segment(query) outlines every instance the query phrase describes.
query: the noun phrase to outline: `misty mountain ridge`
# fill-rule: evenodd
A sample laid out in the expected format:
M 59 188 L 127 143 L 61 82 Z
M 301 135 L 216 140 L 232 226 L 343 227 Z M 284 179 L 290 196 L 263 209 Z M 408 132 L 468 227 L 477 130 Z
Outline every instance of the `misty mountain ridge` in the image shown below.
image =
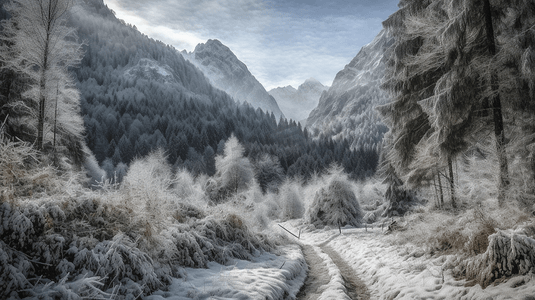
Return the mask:
M 269 91 L 269 94 L 275 98 L 281 109 L 287 118 L 298 121 L 305 125 L 307 117 L 313 109 L 318 105 L 320 97 L 323 92 L 328 90 L 328 87 L 322 84 L 314 78 L 309 78 L 296 89 L 290 85 L 285 87 L 281 87 L 275 88 Z
M 385 52 L 393 42 L 392 34 L 388 31 L 383 29 L 372 42 L 364 46 L 350 63 L 336 75 L 332 85 L 327 92 L 323 93 L 316 108 L 310 114 L 307 120 L 307 126 L 315 136 L 327 136 L 336 139 L 347 139 L 350 143 L 352 148 L 357 149 L 363 147 L 369 149 L 377 149 L 387 128 L 381 121 L 375 109 L 376 106 L 388 103 L 388 94 L 380 88 L 385 70 Z
M 224 91 L 237 101 L 242 103 L 246 102 L 255 108 L 259 108 L 267 112 L 273 112 L 277 119 L 284 116 L 279 107 L 276 100 L 271 96 L 267 92 L 260 82 L 252 75 L 245 64 L 239 60 L 233 52 L 218 40 L 214 39 L 210 39 L 205 43 L 198 44 L 195 48 L 193 52 L 182 51 L 181 54 L 203 72 L 213 86 Z

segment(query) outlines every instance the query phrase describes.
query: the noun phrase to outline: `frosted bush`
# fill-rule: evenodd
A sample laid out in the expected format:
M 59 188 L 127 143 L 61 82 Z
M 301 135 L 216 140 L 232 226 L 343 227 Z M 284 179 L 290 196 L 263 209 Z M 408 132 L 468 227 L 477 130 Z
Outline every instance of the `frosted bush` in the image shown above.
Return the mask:
M 0 297 L 55 299 L 104 298 L 113 296 L 118 299 L 129 297 L 142 297 L 158 289 L 164 289 L 173 277 L 179 276 L 181 267 L 206 267 L 210 261 L 228 264 L 235 258 L 248 259 L 261 252 L 271 250 L 273 246 L 266 236 L 253 233 L 241 215 L 251 214 L 255 206 L 263 203 L 262 192 L 254 186 L 235 195 L 237 201 L 228 201 L 225 207 L 212 207 L 215 216 L 206 217 L 204 208 L 199 205 L 203 194 L 198 184 L 186 173 L 179 174 L 174 179 L 161 151 L 133 163 L 120 187 L 116 185 L 104 185 L 102 189 L 95 191 L 81 189 L 76 193 L 48 196 L 43 198 L 25 200 L 11 195 L 9 199 L 0 198 Z M 63 178 L 49 177 L 53 185 L 66 182 L 73 189 L 77 182 L 70 183 Z M 175 190 L 179 182 L 185 183 L 194 189 Z M 28 175 L 32 172 L 22 169 Z
M 33 298 L 45 300 L 66 299 L 70 299 L 74 300 L 81 299 L 103 299 L 110 298 L 110 294 L 104 292 L 100 289 L 102 285 L 101 278 L 97 277 L 84 277 L 67 283 L 68 276 L 65 276 L 60 279 L 58 283 L 51 282 L 46 284 L 39 284 L 35 286 L 30 290 L 28 290 L 29 295 Z
M 280 185 L 282 184 L 284 176 L 284 172 L 277 157 L 268 155 L 269 154 L 264 154 L 257 159 L 254 165 L 256 182 L 257 181 L 264 194 L 269 193 L 277 193 Z
M 71 200 L 64 203 L 55 203 L 51 201 L 22 202 L 15 206 L 5 202 L 0 204 L 0 218 L 2 222 L 0 228 L 0 299 L 9 296 L 28 297 L 32 296 L 47 299 L 68 298 L 75 299 L 106 294 L 102 291 L 121 285 L 135 286 L 139 295 L 160 288 L 169 281 L 169 273 L 155 273 L 153 259 L 135 245 L 128 236 L 118 232 L 113 238 L 109 232 L 114 225 L 125 229 L 129 227 L 127 218 L 122 219 L 123 225 L 116 224 L 121 220 L 119 212 L 102 207 L 97 201 L 87 200 L 83 201 Z M 82 216 L 93 216 L 88 223 L 81 222 Z M 114 291 L 119 295 L 125 295 L 127 291 Z M 104 239 L 99 242 L 93 235 Z M 105 230 L 108 234 L 100 234 Z
M 158 150 L 153 152 L 146 157 L 134 161 L 131 165 L 123 181 L 119 195 L 120 204 L 127 206 L 133 210 L 134 221 L 145 228 L 145 235 L 150 236 L 165 228 L 167 219 L 171 217 L 176 205 L 176 196 L 173 196 L 171 189 L 173 182 L 173 178 L 171 168 L 167 162 L 164 154 L 162 150 Z
M 345 176 L 339 168 L 331 169 L 331 174 L 329 177 L 329 182 L 327 188 L 321 188 L 316 194 L 313 202 L 309 208 L 306 217 L 308 222 L 318 227 L 322 227 L 326 225 L 333 226 L 342 226 L 349 225 L 356 226 L 360 224 L 362 220 L 362 213 L 351 184 L 346 175 Z
M 304 208 L 302 200 L 300 194 L 298 183 L 293 183 L 287 180 L 280 189 L 279 197 L 279 201 L 281 209 L 281 213 L 280 218 L 285 221 L 287 220 L 294 219 L 302 218 L 304 213 Z
M 55 194 L 55 195 L 70 194 L 81 189 L 80 178 L 80 174 L 63 170 L 61 175 L 57 169 L 52 166 L 50 159 L 34 149 L 31 144 L 20 141 L 13 141 L 4 134 L 0 127 L 0 185 L 2 188 L 0 192 L 0 200 L 13 200 L 20 197 L 33 198 Z
M 258 206 L 258 210 L 262 211 L 265 215 L 267 217 L 272 220 L 278 219 L 280 216 L 281 212 L 281 208 L 278 200 L 275 198 L 279 196 L 275 194 L 268 194 L 268 195 L 263 203 Z
M 185 169 L 178 169 L 175 176 L 175 181 L 174 186 L 175 184 L 174 192 L 178 197 L 182 199 L 186 199 L 196 194 L 197 193 L 195 181 L 192 175 Z
M 464 264 L 467 279 L 475 279 L 482 287 L 486 287 L 494 281 L 502 277 L 508 277 L 514 275 L 524 275 L 535 270 L 535 240 L 532 236 L 528 236 L 521 230 L 517 231 L 499 231 L 489 237 L 489 243 L 486 252 L 475 257 Z
M 216 173 L 213 181 L 208 183 L 206 187 L 206 192 L 210 199 L 216 203 L 219 203 L 225 201 L 233 195 L 246 190 L 255 183 L 253 168 L 248 158 L 243 156 L 244 151 L 243 147 L 235 136 L 233 135 L 225 142 L 224 154 L 216 157 Z

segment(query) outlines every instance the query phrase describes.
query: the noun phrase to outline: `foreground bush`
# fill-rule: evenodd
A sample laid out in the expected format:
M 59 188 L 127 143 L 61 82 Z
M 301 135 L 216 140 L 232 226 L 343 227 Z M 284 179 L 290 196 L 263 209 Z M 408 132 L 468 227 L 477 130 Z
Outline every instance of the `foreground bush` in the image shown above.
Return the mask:
M 180 267 L 206 267 L 209 260 L 225 264 L 231 262 L 232 258 L 250 259 L 261 251 L 271 250 L 273 246 L 262 236 L 253 234 L 237 215 L 223 215 L 207 217 L 186 206 L 181 206 L 180 218 L 163 231 L 149 236 L 141 224 L 133 224 L 128 207 L 112 206 L 97 199 L 71 200 L 67 202 L 45 201 L 11 204 L 6 202 L 0 203 L 0 298 L 46 297 L 53 298 L 100 298 L 111 295 L 117 298 L 128 295 L 146 295 L 169 284 L 172 277 L 180 277 Z
M 503 231 L 499 231 L 493 234 L 488 237 L 488 246 L 485 252 L 477 256 L 473 259 L 466 261 L 463 265 L 465 269 L 464 272 L 467 279 L 475 279 L 483 288 L 489 285 L 494 281 L 503 277 L 509 277 L 513 275 L 524 275 L 535 271 L 535 240 L 533 234 L 533 227 L 531 230 Z

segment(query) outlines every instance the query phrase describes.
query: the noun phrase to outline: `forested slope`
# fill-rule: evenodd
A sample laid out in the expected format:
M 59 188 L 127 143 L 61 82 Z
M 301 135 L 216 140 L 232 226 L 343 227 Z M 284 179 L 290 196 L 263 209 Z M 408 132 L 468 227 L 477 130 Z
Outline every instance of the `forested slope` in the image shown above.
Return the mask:
M 378 158 L 376 152 L 350 151 L 347 143 L 343 141 L 333 142 L 329 138 L 315 143 L 308 139 L 308 133 L 294 122 L 276 121 L 275 117 L 245 105 L 239 106 L 225 93 L 212 87 L 204 75 L 173 48 L 143 35 L 133 27 L 116 18 L 101 0 L 84 0 L 71 19 L 73 26 L 77 28 L 79 37 L 85 44 L 85 55 L 81 65 L 76 71 L 82 98 L 82 108 L 87 132 L 86 141 L 99 162 L 110 175 L 116 170 L 122 172 L 134 157 L 143 156 L 157 148 L 165 149 L 171 164 L 177 167 L 185 167 L 197 174 L 202 173 L 212 174 L 214 155 L 222 151 L 222 144 L 233 132 L 244 145 L 247 155 L 253 159 L 264 153 L 277 156 L 286 174 L 308 177 L 314 172 L 320 172 L 334 161 L 342 165 L 357 178 L 374 173 Z

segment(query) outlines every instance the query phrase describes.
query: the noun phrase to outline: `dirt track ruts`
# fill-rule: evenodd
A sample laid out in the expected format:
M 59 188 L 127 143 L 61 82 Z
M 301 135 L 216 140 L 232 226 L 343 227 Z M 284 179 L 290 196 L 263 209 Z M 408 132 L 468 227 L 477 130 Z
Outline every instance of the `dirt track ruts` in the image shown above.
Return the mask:
M 330 279 L 329 272 L 323 260 L 310 245 L 303 245 L 302 250 L 308 266 L 308 273 L 304 285 L 296 296 L 296 299 L 303 300 L 315 300 L 321 295 L 323 291 L 321 287 L 329 283 Z M 347 263 L 340 256 L 333 248 L 327 245 L 323 245 L 319 247 L 328 255 L 336 265 L 340 271 L 341 275 L 343 279 L 347 294 L 352 300 L 370 300 L 370 295 L 368 289 L 364 283 Z
M 327 267 L 320 256 L 316 253 L 312 246 L 308 245 L 303 245 L 302 248 L 303 253 L 308 266 L 308 270 L 307 277 L 304 283 L 299 292 L 296 296 L 296 299 L 303 300 L 315 300 L 322 294 L 322 290 L 319 289 L 330 282 L 330 278 L 329 273 Z
M 336 265 L 340 271 L 341 275 L 344 280 L 344 284 L 346 288 L 347 294 L 351 299 L 356 300 L 370 300 L 370 294 L 365 284 L 359 277 L 351 266 L 348 265 L 346 261 L 342 259 L 340 255 L 331 247 L 327 245 L 321 247 L 322 251 L 326 253 L 333 261 Z

